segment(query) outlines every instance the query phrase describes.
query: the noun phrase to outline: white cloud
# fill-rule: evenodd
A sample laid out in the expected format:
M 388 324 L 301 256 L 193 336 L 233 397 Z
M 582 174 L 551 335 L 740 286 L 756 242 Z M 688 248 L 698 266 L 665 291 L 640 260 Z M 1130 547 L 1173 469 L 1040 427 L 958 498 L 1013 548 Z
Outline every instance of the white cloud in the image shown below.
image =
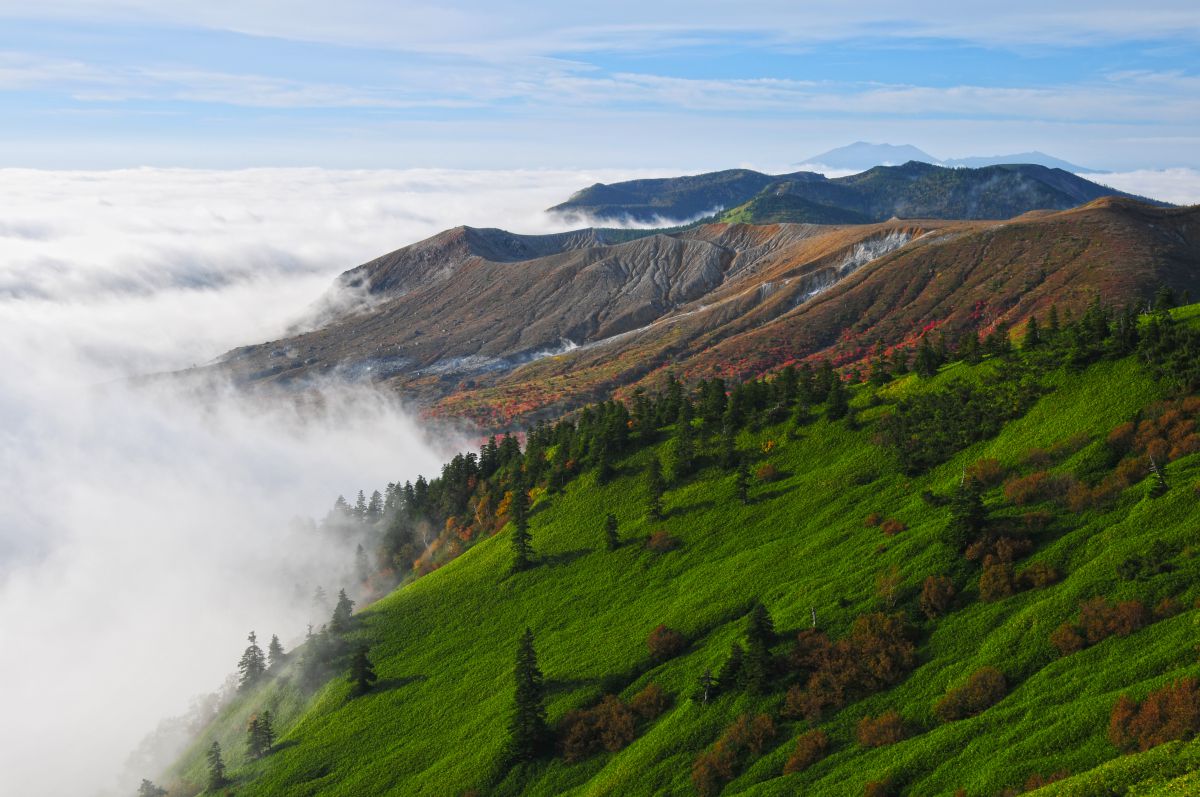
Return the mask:
M 1160 170 L 1137 170 L 1133 171 L 1082 175 L 1086 178 L 1123 191 L 1181 205 L 1200 204 L 1200 170 L 1188 168 L 1173 168 Z
M 145 169 L 107 172 L 0 171 L 0 366 L 0 516 L 0 766 L 8 792 L 34 797 L 107 793 L 128 754 L 159 718 L 182 712 L 190 696 L 217 688 L 236 662 L 249 629 L 294 641 L 309 618 L 307 598 L 295 599 L 319 581 L 332 590 L 353 553 L 289 525 L 292 516 L 322 516 L 337 495 L 435 472 L 458 437 L 425 429 L 397 402 L 364 389 L 326 388 L 322 414 L 299 414 L 291 404 L 252 400 L 222 388 L 131 387 L 123 377 L 202 362 L 232 346 L 275 337 L 341 270 L 457 223 L 499 224 L 530 232 L 555 227 L 540 211 L 582 185 L 615 175 L 572 172 L 332 172 L 312 169 L 221 172 Z M 70 750 L 71 766 L 54 763 Z

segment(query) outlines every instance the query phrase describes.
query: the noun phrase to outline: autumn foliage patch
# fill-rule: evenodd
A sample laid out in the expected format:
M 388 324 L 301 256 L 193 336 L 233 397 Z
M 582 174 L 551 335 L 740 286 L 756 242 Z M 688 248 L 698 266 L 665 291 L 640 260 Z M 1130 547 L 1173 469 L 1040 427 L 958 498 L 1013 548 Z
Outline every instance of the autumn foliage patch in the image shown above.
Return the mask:
M 942 722 L 950 722 L 978 714 L 1003 699 L 1007 690 L 1007 684 L 1004 675 L 994 667 L 984 667 L 974 672 L 964 685 L 951 689 L 934 705 L 934 713 Z
M 710 749 L 700 754 L 694 761 L 692 771 L 692 782 L 701 797 L 715 797 L 720 791 L 724 784 L 733 779 L 737 772 L 750 761 L 762 754 L 767 744 L 776 735 L 776 728 L 771 716 L 764 714 L 753 715 L 743 714 L 726 729 Z
M 1191 738 L 1200 732 L 1200 684 L 1195 677 L 1187 677 L 1151 692 L 1140 704 L 1125 695 L 1120 697 L 1112 710 L 1109 727 L 1109 739 L 1117 747 L 1125 751 L 1146 750 L 1165 742 Z

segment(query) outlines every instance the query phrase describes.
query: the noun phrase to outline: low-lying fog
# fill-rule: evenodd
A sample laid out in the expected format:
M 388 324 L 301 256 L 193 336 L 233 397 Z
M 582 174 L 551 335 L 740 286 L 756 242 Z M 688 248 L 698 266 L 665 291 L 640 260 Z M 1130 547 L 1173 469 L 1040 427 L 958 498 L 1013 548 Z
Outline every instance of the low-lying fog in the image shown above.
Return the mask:
M 201 402 L 170 386 L 131 389 L 125 378 L 205 362 L 236 345 L 275 338 L 344 269 L 458 223 L 543 233 L 562 228 L 540 211 L 586 185 L 635 175 L 597 172 L 335 172 L 313 169 L 216 172 L 147 169 L 106 172 L 0 171 L 0 537 L 0 763 L 5 792 L 27 797 L 132 793 L 138 778 L 157 776 L 153 759 L 124 770 L 129 754 L 161 718 L 185 712 L 191 697 L 216 690 L 233 670 L 251 628 L 264 640 L 277 632 L 288 647 L 304 633 L 312 588 L 353 553 L 305 531 L 293 517 L 323 517 L 336 496 L 436 472 L 447 453 L 466 442 L 442 430 L 422 428 L 395 400 L 360 388 L 330 386 L 323 414 L 303 417 L 288 406 L 255 404 L 218 385 Z M 1200 175 L 1186 170 L 1102 176 L 1111 185 L 1176 201 L 1200 201 Z

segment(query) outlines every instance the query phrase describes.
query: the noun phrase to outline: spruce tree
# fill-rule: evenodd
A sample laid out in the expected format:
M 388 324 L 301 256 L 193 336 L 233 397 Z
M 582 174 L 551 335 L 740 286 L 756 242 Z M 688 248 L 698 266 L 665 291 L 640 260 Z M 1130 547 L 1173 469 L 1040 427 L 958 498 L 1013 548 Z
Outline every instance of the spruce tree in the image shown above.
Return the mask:
M 360 696 L 366 693 L 377 679 L 377 675 L 368 656 L 369 649 L 365 644 L 358 647 L 351 661 L 348 681 L 352 686 L 352 696 Z
M 366 552 L 361 543 L 357 545 L 355 555 L 355 570 L 358 582 L 363 585 L 368 581 L 370 574 L 369 560 Z
M 225 772 L 225 767 L 219 742 L 214 740 L 208 750 L 206 756 L 209 770 L 208 791 L 216 792 L 228 783 Z
M 510 512 L 514 529 L 512 539 L 514 558 L 511 568 L 512 572 L 519 572 L 527 569 L 532 566 L 533 553 L 531 545 L 531 537 L 528 527 L 528 513 L 529 507 L 528 492 L 521 483 L 514 485 L 510 507 Z
M 247 728 L 247 750 L 250 757 L 256 759 L 269 754 L 273 747 L 275 736 L 273 725 L 273 719 L 269 711 L 265 711 L 260 715 L 252 716 Z
M 703 704 L 707 704 L 711 698 L 715 696 L 718 684 L 717 680 L 713 675 L 710 669 L 706 669 L 702 674 L 698 680 L 696 697 L 697 696 Z
M 957 551 L 962 551 L 975 541 L 987 524 L 987 514 L 980 490 L 973 480 L 965 479 L 952 496 L 950 503 L 950 518 L 944 533 L 944 541 Z
M 771 660 L 770 647 L 773 643 L 775 634 L 773 622 L 764 606 L 758 602 L 751 613 L 748 626 L 746 651 L 744 659 L 745 685 L 752 693 L 761 694 L 767 692 L 771 671 Z
M 538 665 L 532 631 L 527 627 L 518 644 L 515 672 L 515 708 L 509 727 L 510 737 L 509 749 L 511 758 L 516 761 L 532 761 L 543 753 L 549 739 L 544 702 L 544 692 L 543 675 Z
M 1037 320 L 1035 316 L 1031 316 L 1027 324 L 1025 333 L 1022 344 L 1022 350 L 1030 350 L 1040 345 L 1042 341 Z
M 676 421 L 673 445 L 674 449 L 675 464 L 671 476 L 674 481 L 680 481 L 692 472 L 695 462 L 695 450 L 694 431 L 692 425 L 692 408 L 690 402 L 685 399 L 680 402 L 680 410 Z
M 744 505 L 749 504 L 749 489 L 750 477 L 748 467 L 743 458 L 738 464 L 734 476 L 734 489 L 737 499 Z
M 744 685 L 744 672 L 745 650 L 740 644 L 735 642 L 731 647 L 729 655 L 717 675 L 718 686 L 721 691 L 730 691 Z
M 334 608 L 329 626 L 331 632 L 338 634 L 343 634 L 349 631 L 351 626 L 351 621 L 354 602 L 348 598 L 344 588 L 339 590 L 337 603 Z
M 620 545 L 620 539 L 618 531 L 618 520 L 614 514 L 608 513 L 605 520 L 605 539 L 608 550 L 613 551 L 618 549 Z
M 737 430 L 727 412 L 722 424 L 719 463 L 722 468 L 728 470 L 733 468 L 738 460 L 737 443 Z
M 913 368 L 918 375 L 923 378 L 930 378 L 936 374 L 940 363 L 938 356 L 930 342 L 929 335 L 924 335 L 919 344 Z
M 266 671 L 266 661 L 263 651 L 257 644 L 255 631 L 251 631 L 248 637 L 250 644 L 245 650 L 239 662 L 238 667 L 240 674 L 239 689 L 247 690 L 256 684 Z
M 168 793 L 166 790 L 158 786 L 148 779 L 143 779 L 137 791 L 137 797 L 165 797 Z
M 1057 304 L 1051 304 L 1047 314 L 1047 323 L 1046 336 L 1050 343 L 1054 343 L 1060 332 L 1060 325 Z
M 652 455 L 646 471 L 647 517 L 652 521 L 658 521 L 664 518 L 662 501 L 665 488 L 660 461 L 656 455 Z
M 273 634 L 268 647 L 267 653 L 268 671 L 276 671 L 286 662 L 286 655 L 277 635 Z
M 843 381 L 836 376 L 828 392 L 826 415 L 832 421 L 840 420 L 845 417 L 849 411 L 848 393 Z

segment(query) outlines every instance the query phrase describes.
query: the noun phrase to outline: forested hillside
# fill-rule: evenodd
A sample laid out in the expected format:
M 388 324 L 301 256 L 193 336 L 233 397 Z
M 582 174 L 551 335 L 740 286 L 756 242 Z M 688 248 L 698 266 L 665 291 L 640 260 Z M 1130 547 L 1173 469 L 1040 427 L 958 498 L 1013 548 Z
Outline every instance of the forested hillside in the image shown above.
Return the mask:
M 1018 330 L 949 342 L 931 331 L 906 346 L 876 348 L 868 369 L 839 374 L 828 362 L 789 368 L 740 385 L 710 379 L 600 404 L 451 461 L 437 478 L 388 487 L 372 505 L 338 505 L 345 522 L 365 524 L 376 543 L 362 558 L 365 589 L 402 585 L 355 615 L 343 600 L 297 651 L 263 654 L 253 642 L 242 661 L 243 689 L 160 782 L 174 795 L 548 795 L 1073 795 L 1193 793 L 1200 756 L 1200 670 L 1196 648 L 1200 456 L 1200 305 L 1170 310 L 1174 297 L 1162 290 L 1149 314 L 1094 303 L 1074 319 L 1051 307 Z

